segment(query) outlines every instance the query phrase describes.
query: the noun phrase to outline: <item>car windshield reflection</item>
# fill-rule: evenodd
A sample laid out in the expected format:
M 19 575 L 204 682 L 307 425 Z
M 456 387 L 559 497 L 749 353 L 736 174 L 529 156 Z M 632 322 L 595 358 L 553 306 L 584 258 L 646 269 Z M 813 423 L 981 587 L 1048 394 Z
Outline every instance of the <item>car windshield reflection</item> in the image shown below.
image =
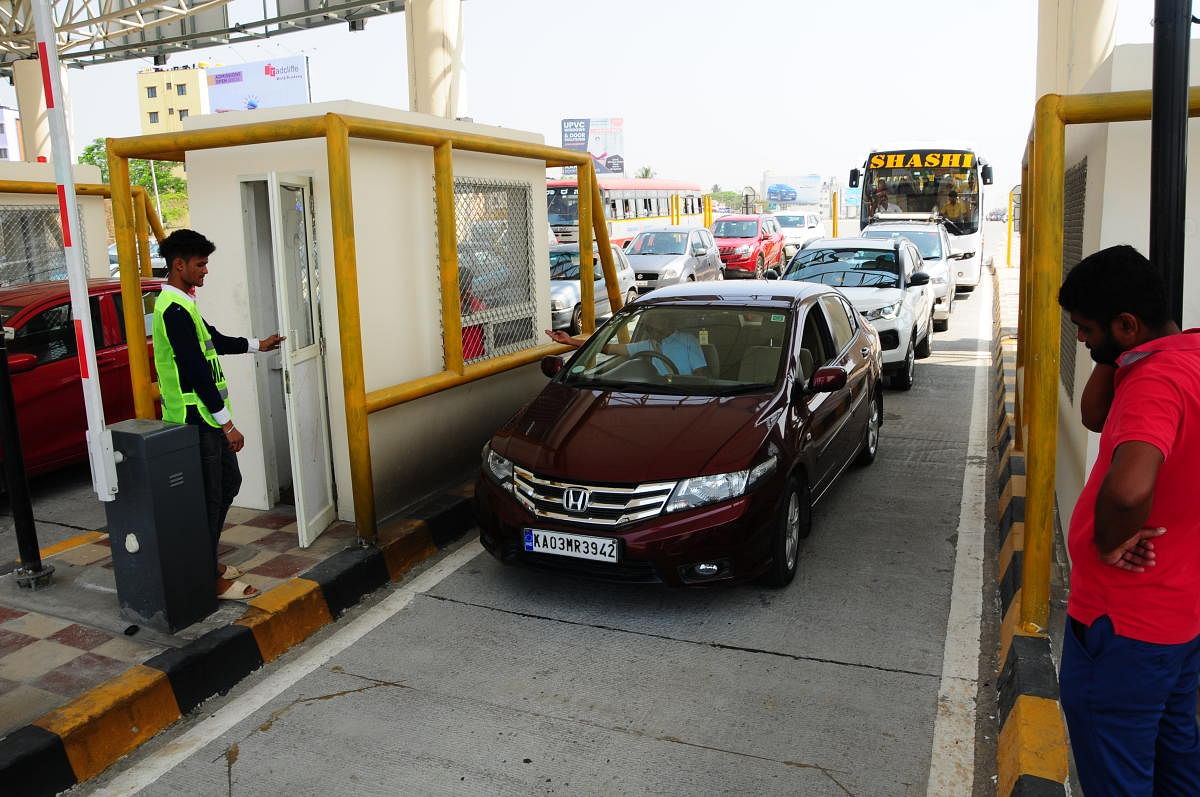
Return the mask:
M 793 259 L 782 279 L 818 283 L 839 287 L 900 288 L 899 268 L 893 251 L 853 249 L 832 249 L 820 248 L 800 251 Z
M 713 396 L 735 395 L 769 391 L 778 380 L 791 312 L 761 307 L 701 307 L 674 305 L 634 306 L 618 315 L 587 342 L 561 381 L 575 387 L 655 394 Z

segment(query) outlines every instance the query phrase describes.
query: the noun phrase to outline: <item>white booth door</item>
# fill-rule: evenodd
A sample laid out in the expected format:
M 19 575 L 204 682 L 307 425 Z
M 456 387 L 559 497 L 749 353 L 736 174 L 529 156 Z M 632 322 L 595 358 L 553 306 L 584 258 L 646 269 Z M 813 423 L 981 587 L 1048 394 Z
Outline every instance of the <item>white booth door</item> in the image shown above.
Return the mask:
M 336 513 L 332 476 L 331 452 L 326 400 L 324 345 L 320 313 L 320 278 L 314 249 L 311 180 L 271 173 L 268 180 L 275 280 L 281 332 L 288 339 L 281 345 L 286 413 L 299 541 L 300 547 L 307 547 L 334 520 Z

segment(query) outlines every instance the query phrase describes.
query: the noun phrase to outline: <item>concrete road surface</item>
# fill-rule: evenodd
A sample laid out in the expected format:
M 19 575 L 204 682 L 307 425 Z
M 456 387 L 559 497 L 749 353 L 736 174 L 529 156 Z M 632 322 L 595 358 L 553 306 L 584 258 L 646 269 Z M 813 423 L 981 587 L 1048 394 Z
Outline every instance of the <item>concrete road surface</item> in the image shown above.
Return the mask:
M 990 276 L 979 292 L 957 303 L 949 331 L 935 335 L 933 358 L 918 363 L 914 390 L 886 392 L 880 456 L 874 466 L 851 469 L 817 509 L 795 582 L 782 592 L 755 586 L 697 591 L 615 585 L 505 568 L 470 541 L 402 584 L 394 586 L 141 749 L 83 791 L 96 794 L 197 795 L 651 794 L 908 795 L 986 791 L 991 757 L 976 745 L 978 724 L 973 702 L 978 679 L 986 419 L 991 297 Z

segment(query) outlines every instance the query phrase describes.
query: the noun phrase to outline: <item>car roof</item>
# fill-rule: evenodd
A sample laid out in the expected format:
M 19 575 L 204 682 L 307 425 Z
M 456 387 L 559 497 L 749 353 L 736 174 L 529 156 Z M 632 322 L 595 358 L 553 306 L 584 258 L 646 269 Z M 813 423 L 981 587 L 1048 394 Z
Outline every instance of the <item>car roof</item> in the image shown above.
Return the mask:
M 70 291 L 68 280 L 49 281 L 12 285 L 0 288 L 0 305 L 25 306 L 47 300 L 69 297 Z M 97 278 L 88 280 L 89 292 L 101 292 L 120 288 L 120 280 L 115 278 Z M 152 280 L 141 279 L 142 287 L 162 284 L 162 280 Z
M 719 281 L 692 282 L 660 288 L 638 299 L 636 304 L 661 303 L 665 304 L 726 301 L 741 304 L 786 305 L 795 306 L 811 296 L 833 292 L 828 286 L 812 283 L 777 280 L 731 280 Z
M 763 218 L 764 214 L 726 214 L 716 219 L 716 221 L 757 221 Z
M 698 227 L 691 227 L 684 225 L 661 225 L 663 226 L 649 227 L 640 230 L 639 234 L 648 233 L 673 232 L 681 232 L 685 233 L 694 230 L 703 229 Z
M 802 251 L 807 251 L 819 248 L 840 249 L 853 249 L 857 248 L 889 250 L 893 248 L 884 242 L 890 239 L 855 237 L 841 237 L 837 238 L 823 238 L 812 241 Z

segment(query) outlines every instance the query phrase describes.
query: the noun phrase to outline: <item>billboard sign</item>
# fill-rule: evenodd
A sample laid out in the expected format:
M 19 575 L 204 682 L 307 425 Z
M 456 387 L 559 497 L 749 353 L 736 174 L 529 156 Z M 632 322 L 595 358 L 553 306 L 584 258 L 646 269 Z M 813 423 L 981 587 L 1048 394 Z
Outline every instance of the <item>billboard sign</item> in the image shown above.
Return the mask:
M 301 104 L 310 102 L 310 94 L 307 56 L 301 55 L 231 66 L 207 67 L 206 72 L 210 109 L 216 113 Z
M 588 119 L 584 118 L 561 119 L 561 146 L 565 149 L 589 153 L 592 158 L 596 173 L 600 175 L 606 174 L 624 176 L 625 166 L 623 155 L 623 118 Z M 575 175 L 575 167 L 565 167 L 563 171 L 564 176 Z
M 762 191 L 768 202 L 775 204 L 798 205 L 818 205 L 821 200 L 822 179 L 820 175 L 781 175 L 768 172 L 764 175 Z

